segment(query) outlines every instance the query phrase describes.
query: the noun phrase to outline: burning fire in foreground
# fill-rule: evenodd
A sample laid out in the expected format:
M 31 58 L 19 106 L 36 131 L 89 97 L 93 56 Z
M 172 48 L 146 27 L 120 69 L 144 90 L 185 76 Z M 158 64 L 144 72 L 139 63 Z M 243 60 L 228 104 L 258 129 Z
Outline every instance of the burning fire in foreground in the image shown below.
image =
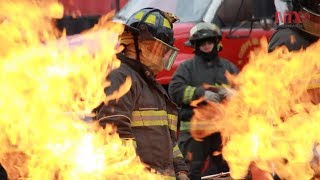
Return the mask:
M 283 179 L 310 179 L 314 173 L 311 167 L 317 166 L 319 162 L 317 149 L 313 146 L 320 141 L 319 131 L 320 129 L 320 107 L 311 103 L 310 98 L 305 90 L 313 78 L 313 83 L 320 83 L 315 81 L 320 65 L 319 57 L 320 43 L 319 41 L 304 51 L 289 53 L 286 48 L 280 48 L 270 54 L 267 53 L 267 40 L 262 40 L 262 48 L 251 53 L 250 62 L 237 77 L 233 80 L 238 90 L 236 95 L 224 104 L 220 104 L 210 103 L 206 106 L 200 107 L 195 111 L 195 115 L 192 120 L 193 137 L 201 138 L 213 132 L 221 131 L 225 141 L 224 147 L 222 152 L 230 167 L 231 174 L 233 178 L 242 178 L 247 174 L 250 163 L 255 162 L 258 167 L 269 172 L 275 172 Z M 315 99 L 320 97 L 312 97 Z
M 136 179 L 140 177 L 147 179 L 155 179 L 154 175 L 144 171 L 144 165 L 139 161 L 131 144 L 123 145 L 118 135 L 109 135 L 107 130 L 98 130 L 79 119 L 78 112 L 85 113 L 98 105 L 105 97 L 103 88 L 108 85 L 105 81 L 106 71 L 119 66 L 119 61 L 115 59 L 117 39 L 118 34 L 122 32 L 123 27 L 110 22 L 101 24 L 103 31 L 95 29 L 81 36 L 70 39 L 62 39 L 56 41 L 58 33 L 52 26 L 51 18 L 61 17 L 63 11 L 61 6 L 53 1 L 19 0 L 14 1 L 2 0 L 0 4 L 0 34 L 1 50 L 0 55 L 1 59 L 0 66 L 1 87 L 0 92 L 0 125 L 1 129 L 0 138 L 1 145 L 0 152 L 0 162 L 6 168 L 10 179 L 97 179 L 105 178 L 120 179 Z M 130 88 L 130 78 L 125 86 Z

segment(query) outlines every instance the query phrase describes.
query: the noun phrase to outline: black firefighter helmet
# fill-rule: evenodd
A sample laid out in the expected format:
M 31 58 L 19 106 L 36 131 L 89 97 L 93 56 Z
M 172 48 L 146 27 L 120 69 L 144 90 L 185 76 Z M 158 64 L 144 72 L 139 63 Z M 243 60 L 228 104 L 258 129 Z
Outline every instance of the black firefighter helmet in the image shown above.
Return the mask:
M 320 16 L 320 0 L 297 0 L 298 4 L 300 5 L 302 9 L 310 13 L 315 15 Z
M 135 13 L 127 20 L 126 25 L 126 29 L 130 31 L 137 37 L 141 39 L 150 40 L 155 40 L 160 42 L 167 48 L 168 54 L 163 58 L 166 58 L 165 69 L 169 71 L 173 63 L 179 50 L 173 46 L 174 42 L 173 31 L 173 23 L 179 20 L 176 16 L 171 13 L 165 12 L 159 9 L 153 8 L 143 8 Z M 139 52 L 137 49 L 137 55 Z
M 221 43 L 220 43 L 222 39 L 222 33 L 220 29 L 217 25 L 211 23 L 205 22 L 201 22 L 197 24 L 190 30 L 190 33 L 189 42 L 192 46 L 196 46 L 197 42 L 199 42 L 206 39 L 212 39 L 217 46 L 219 52 L 221 49 Z
M 291 10 L 295 11 L 299 11 L 300 18 L 302 22 L 303 28 L 300 28 L 303 30 L 307 32 L 316 36 L 320 37 L 320 0 L 286 0 L 288 1 L 287 4 L 291 4 L 290 3 L 293 5 Z

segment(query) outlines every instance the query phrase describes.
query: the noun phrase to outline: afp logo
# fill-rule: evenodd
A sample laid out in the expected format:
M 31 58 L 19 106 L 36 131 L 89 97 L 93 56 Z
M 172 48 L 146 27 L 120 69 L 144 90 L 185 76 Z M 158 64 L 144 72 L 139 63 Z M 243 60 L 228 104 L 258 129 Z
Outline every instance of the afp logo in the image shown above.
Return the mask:
M 278 25 L 279 23 L 288 24 L 300 24 L 305 20 L 309 20 L 310 18 L 310 14 L 304 11 L 292 11 L 280 12 L 276 11 L 275 14 L 275 21 Z
M 287 24 L 292 25 L 296 24 L 298 25 L 302 23 L 302 22 L 306 20 L 310 20 L 310 15 L 309 13 L 302 10 L 300 11 L 294 11 L 293 12 L 292 7 L 294 3 L 293 0 L 275 0 L 275 4 L 277 8 L 277 10 L 275 13 L 275 22 L 278 24 L 282 24 L 286 25 Z

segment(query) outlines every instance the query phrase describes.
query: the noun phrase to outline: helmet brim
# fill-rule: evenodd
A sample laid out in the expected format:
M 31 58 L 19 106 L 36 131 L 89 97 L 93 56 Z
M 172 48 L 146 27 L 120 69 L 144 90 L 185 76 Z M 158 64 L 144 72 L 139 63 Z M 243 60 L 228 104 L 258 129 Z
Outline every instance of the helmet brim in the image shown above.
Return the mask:
M 320 0 L 298 0 L 300 7 L 304 10 L 310 13 L 315 15 L 320 16 L 320 7 L 319 9 Z
M 123 25 L 125 26 L 124 31 L 125 31 L 133 33 L 135 35 L 139 35 L 140 33 L 140 31 L 138 29 L 131 26 L 129 26 L 125 24 Z

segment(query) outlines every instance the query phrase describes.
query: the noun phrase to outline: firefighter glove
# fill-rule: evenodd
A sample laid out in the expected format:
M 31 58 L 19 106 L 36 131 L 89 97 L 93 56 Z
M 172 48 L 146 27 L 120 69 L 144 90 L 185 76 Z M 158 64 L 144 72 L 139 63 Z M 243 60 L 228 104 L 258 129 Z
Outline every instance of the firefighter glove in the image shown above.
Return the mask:
M 237 91 L 231 88 L 222 88 L 218 91 L 218 95 L 219 94 L 221 99 L 224 99 L 232 97 L 236 92 Z
M 179 173 L 181 172 L 177 173 L 176 179 L 179 180 L 189 180 L 189 179 L 186 173 L 185 172 Z
M 213 102 L 220 102 L 221 99 L 219 94 L 211 91 L 205 91 L 204 95 L 205 99 L 209 100 Z

